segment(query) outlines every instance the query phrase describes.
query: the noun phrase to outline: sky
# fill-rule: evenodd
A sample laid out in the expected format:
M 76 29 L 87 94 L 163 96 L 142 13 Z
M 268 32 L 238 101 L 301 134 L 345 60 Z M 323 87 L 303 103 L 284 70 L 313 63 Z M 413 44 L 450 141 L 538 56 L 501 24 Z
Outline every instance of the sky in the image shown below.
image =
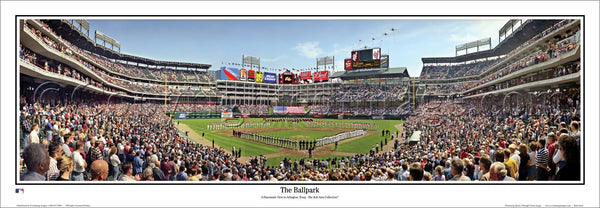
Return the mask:
M 410 76 L 418 76 L 422 68 L 421 57 L 455 57 L 455 46 L 469 42 L 491 37 L 492 48 L 498 44 L 498 31 L 509 19 L 499 19 L 366 19 L 358 17 L 352 19 L 251 19 L 247 18 L 233 19 L 184 19 L 180 20 L 168 19 L 88 19 L 90 26 L 90 35 L 93 41 L 94 31 L 97 30 L 117 40 L 121 45 L 121 53 L 145 57 L 158 60 L 212 64 L 211 70 L 215 70 L 230 63 L 242 63 L 242 55 L 260 57 L 262 67 L 273 69 L 288 68 L 304 69 L 316 67 L 316 57 L 335 56 L 335 71 L 343 71 L 343 60 L 350 57 L 351 51 L 367 47 L 371 48 L 379 47 L 384 55 L 389 54 L 390 67 L 407 67 Z

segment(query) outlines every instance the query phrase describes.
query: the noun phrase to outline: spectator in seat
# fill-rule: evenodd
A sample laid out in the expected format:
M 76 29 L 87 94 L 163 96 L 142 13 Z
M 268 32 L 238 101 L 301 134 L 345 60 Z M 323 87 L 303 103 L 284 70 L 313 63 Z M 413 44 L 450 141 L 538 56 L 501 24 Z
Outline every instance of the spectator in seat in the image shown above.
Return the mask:
M 74 168 L 73 164 L 73 160 L 70 157 L 66 156 L 58 156 L 56 159 L 59 172 L 59 177 L 55 179 L 57 180 L 55 181 L 69 181 L 70 179 L 71 174 Z
M 480 172 L 480 177 L 478 177 L 480 181 L 489 181 L 490 179 L 490 173 L 489 173 L 492 162 L 490 156 L 486 154 L 485 154 L 480 158 L 479 162 Z
M 508 172 L 505 167 L 504 163 L 500 162 L 496 162 L 492 164 L 490 170 L 490 180 L 493 181 L 515 181 L 515 179 L 509 176 L 507 176 Z
M 32 143 L 25 148 L 23 154 L 23 158 L 25 163 L 27 167 L 27 172 L 21 175 L 20 179 L 23 181 L 43 181 L 46 179 L 45 175 L 49 168 L 50 158 L 48 152 L 43 144 L 36 143 Z
M 76 181 L 82 181 L 84 180 L 84 176 L 85 168 L 87 168 L 87 164 L 83 157 L 81 153 L 83 150 L 84 143 L 82 141 L 78 141 L 76 144 L 76 149 L 73 153 L 72 155 L 73 157 L 74 169 L 71 176 L 71 180 Z
M 29 135 L 28 142 L 30 144 L 36 143 L 40 143 L 39 136 L 39 125 L 37 124 L 33 124 L 32 127 L 31 131 Z
M 133 173 L 133 166 L 131 162 L 124 162 L 122 166 L 123 174 L 119 180 L 122 181 L 139 181 L 140 179 L 140 174 L 138 174 L 134 176 Z
M 407 178 L 410 181 L 419 181 L 423 180 L 424 174 L 424 172 L 422 166 L 421 167 L 420 163 L 414 162 L 416 163 L 412 163 L 409 168 L 409 174 Z
M 147 167 L 147 168 L 143 170 L 142 176 L 142 180 L 145 181 L 154 181 L 153 174 L 153 169 L 151 167 Z
M 107 179 L 109 171 L 108 163 L 106 161 L 102 160 L 96 160 L 92 162 L 90 170 L 91 172 L 92 181 L 104 181 Z
M 471 181 L 469 177 L 468 177 L 463 174 L 464 166 L 464 161 L 458 158 L 454 158 L 450 161 L 451 163 L 451 172 L 453 176 L 453 178 L 448 181 Z
M 573 181 L 580 181 L 580 152 L 579 147 L 576 140 L 571 136 L 567 134 L 562 134 L 558 140 L 558 148 L 560 148 L 560 152 L 564 160 L 566 161 L 564 167 L 560 168 L 558 172 L 554 178 L 554 180 Z
M 517 178 L 519 172 L 518 171 L 518 163 L 512 158 L 511 157 L 511 153 L 509 149 L 504 149 L 503 153 L 504 155 L 504 163 L 508 170 L 509 176 L 513 178 Z
M 54 142 L 49 145 L 48 153 L 49 151 L 50 157 L 49 169 L 46 174 L 46 179 L 50 181 L 56 180 L 57 177 L 59 177 L 59 172 L 60 172 L 57 166 L 57 163 L 56 158 L 60 156 L 62 156 L 62 152 L 61 145 L 55 142 Z

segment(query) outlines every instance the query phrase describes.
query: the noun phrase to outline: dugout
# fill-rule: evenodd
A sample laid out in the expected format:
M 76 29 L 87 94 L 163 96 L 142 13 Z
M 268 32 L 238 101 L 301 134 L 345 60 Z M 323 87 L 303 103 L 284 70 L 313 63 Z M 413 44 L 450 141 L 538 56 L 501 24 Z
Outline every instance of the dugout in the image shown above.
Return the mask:
M 413 133 L 409 139 L 409 145 L 414 145 L 418 143 L 419 141 L 420 143 L 421 137 L 421 131 L 417 131 L 413 132 Z

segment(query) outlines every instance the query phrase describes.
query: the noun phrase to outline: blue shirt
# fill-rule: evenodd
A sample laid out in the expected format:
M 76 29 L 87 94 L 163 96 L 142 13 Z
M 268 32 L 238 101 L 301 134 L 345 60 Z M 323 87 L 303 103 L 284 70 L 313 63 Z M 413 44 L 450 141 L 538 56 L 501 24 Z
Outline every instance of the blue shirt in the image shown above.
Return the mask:
M 134 159 L 133 165 L 134 169 L 134 174 L 141 173 L 142 173 L 143 162 L 139 156 L 135 156 Z
M 177 172 L 176 179 L 178 181 L 186 181 L 188 177 L 186 173 L 184 172 L 179 172 L 178 174 Z

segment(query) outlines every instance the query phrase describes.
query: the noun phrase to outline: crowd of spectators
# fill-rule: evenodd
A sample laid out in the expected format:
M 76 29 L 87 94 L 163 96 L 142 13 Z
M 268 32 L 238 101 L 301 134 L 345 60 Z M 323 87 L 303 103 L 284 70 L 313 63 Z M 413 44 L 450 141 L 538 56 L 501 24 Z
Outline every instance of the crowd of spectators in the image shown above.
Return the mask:
M 34 65 L 43 70 L 67 77 L 72 78 L 85 83 L 102 89 L 107 92 L 118 92 L 112 88 L 107 87 L 83 74 L 79 73 L 77 70 L 69 68 L 68 65 L 64 64 L 37 54 L 28 49 L 21 46 L 20 49 L 20 53 L 19 57 L 24 60 Z
M 400 105 L 394 104 L 381 105 L 383 104 L 372 105 L 354 106 L 344 106 L 337 104 L 336 105 L 332 105 L 328 107 L 328 112 L 338 114 L 346 114 L 358 116 L 361 115 L 380 115 L 389 116 L 400 115 L 404 108 Z
M 553 39 L 539 48 L 541 49 L 519 60 L 514 62 L 503 68 L 485 77 L 480 80 L 469 85 L 469 88 L 475 87 L 484 84 L 525 68 L 548 61 L 557 58 L 566 53 L 570 52 L 578 47 L 579 43 L 579 34 L 577 31 L 573 31 L 565 36 L 563 36 L 559 39 Z M 568 73 L 556 73 L 556 76 L 566 75 Z M 577 67 L 571 71 L 575 72 L 579 70 L 579 67 Z
M 383 84 L 377 85 L 366 84 L 362 85 L 345 85 L 338 91 L 336 91 L 332 98 L 335 101 L 355 101 L 376 100 L 395 101 L 400 100 L 402 96 L 408 88 L 406 85 L 391 85 Z
M 53 40 L 50 36 L 29 24 L 26 20 L 24 23 L 25 28 L 33 33 L 46 44 L 52 48 L 72 58 L 86 67 L 101 77 L 109 82 L 138 92 L 159 94 L 164 93 L 164 86 L 161 86 L 166 76 L 169 81 L 204 82 L 209 82 L 210 78 L 206 73 L 200 72 L 179 70 L 139 68 L 134 66 L 126 67 L 119 63 L 113 62 L 109 60 L 82 50 L 63 39 L 59 35 L 57 41 Z M 199 89 L 186 86 L 171 86 L 168 92 L 179 94 L 195 94 L 199 92 L 192 92 Z M 157 81 L 157 84 L 145 84 L 128 79 L 132 77 L 149 79 Z M 118 73 L 121 75 L 110 75 L 105 71 L 95 65 L 101 66 L 113 73 Z M 35 20 L 39 22 L 47 29 L 54 34 L 51 29 L 43 21 Z M 93 62 L 89 62 L 78 56 L 82 55 Z
M 463 83 L 455 83 L 451 84 L 447 84 L 439 85 L 432 84 L 434 85 L 427 85 L 424 91 L 424 94 L 449 94 L 458 93 L 463 91 L 466 89 L 466 85 Z
M 581 132 L 581 106 L 580 87 L 525 95 L 535 99 L 491 97 L 480 100 L 433 101 L 414 108 L 403 105 L 309 105 L 312 114 L 349 113 L 356 115 L 393 115 L 410 114 L 404 125 L 405 132 L 390 136 L 395 148 L 388 151 L 320 159 L 283 160 L 279 166 L 267 166 L 265 156 L 252 157 L 248 162 L 241 162 L 224 149 L 194 143 L 177 129 L 160 104 L 103 103 L 92 100 L 58 104 L 52 103 L 27 103 L 27 99 L 20 99 L 20 137 L 23 149 L 19 171 L 23 181 L 59 180 L 86 181 L 109 180 L 132 181 L 183 181 L 408 181 L 469 181 L 580 180 L 581 162 L 580 154 Z M 577 30 L 549 42 L 540 50 L 492 74 L 470 88 L 532 65 L 555 58 L 576 48 L 579 43 Z M 374 100 L 399 101 L 407 88 L 401 85 L 346 85 L 331 98 L 335 101 L 355 101 Z M 88 54 L 62 40 L 68 47 L 53 40 L 35 28 L 25 25 L 47 45 L 75 59 L 103 78 L 116 85 L 146 92 L 160 91 L 165 89 L 112 77 L 74 54 L 70 48 L 81 54 Z M 43 70 L 73 78 L 109 91 L 114 91 L 59 62 L 48 59 L 21 46 L 20 58 L 35 65 Z M 130 68 L 97 57 L 89 58 L 111 71 L 142 78 L 167 76 L 178 80 L 185 76 L 168 69 L 158 73 Z M 230 106 L 190 104 L 171 104 L 166 108 L 206 112 L 215 109 L 223 110 Z M 550 73 L 554 76 L 561 76 L 579 71 L 579 61 L 559 66 Z M 242 105 L 237 107 L 244 114 L 268 114 L 269 105 Z M 477 64 L 458 70 L 457 74 L 476 74 L 486 67 Z M 443 87 L 429 86 L 422 91 L 437 93 L 452 92 L 456 89 L 450 85 Z M 571 21 L 561 21 L 523 45 L 529 44 Z M 416 131 L 421 131 L 421 139 L 414 144 L 408 142 L 409 136 Z M 427 76 L 445 77 L 454 75 L 427 72 Z M 170 93 L 190 90 L 183 87 Z M 389 135 L 382 135 L 387 140 Z
M 502 58 L 496 58 L 496 59 L 480 61 L 475 62 L 471 63 L 466 63 L 451 65 L 432 65 L 424 66 L 421 72 L 420 78 L 425 79 L 447 79 L 463 77 L 478 75 L 485 69 L 503 60 Z
M 408 118 L 405 124 L 406 132 L 391 138 L 390 142 L 395 142 L 394 149 L 387 152 L 363 154 L 346 157 L 322 159 L 284 160 L 279 167 L 267 167 L 263 157 L 255 157 L 244 163 L 238 161 L 224 150 L 196 144 L 180 134 L 169 117 L 163 114 L 159 104 L 76 104 L 51 106 L 38 103 L 30 104 L 24 103 L 21 108 L 21 128 L 28 141 L 24 146 L 23 161 L 27 170 L 22 172 L 22 180 L 130 180 L 221 180 L 225 181 L 344 180 L 368 181 L 439 180 L 579 180 L 580 162 L 578 151 L 581 140 L 580 127 L 580 106 L 578 88 L 572 88 L 557 95 L 548 93 L 539 96 L 535 103 L 512 101 L 512 105 L 500 105 L 501 98 L 468 102 L 434 102 L 419 106 L 416 110 L 416 114 Z M 407 139 L 411 132 L 422 131 L 420 142 L 415 144 L 401 143 L 399 138 Z
M 570 19 L 561 21 L 525 42 L 501 58 L 479 62 L 455 65 L 452 66 L 448 65 L 434 65 L 424 66 L 421 72 L 420 78 L 425 79 L 445 79 L 469 76 L 478 75 L 487 70 L 492 66 L 502 61 L 507 57 L 510 57 L 536 41 L 576 20 Z M 568 46 L 571 43 L 580 41 L 578 35 L 569 43 L 563 43 L 563 46 L 555 47 L 551 44 L 548 48 L 554 48 L 551 53 L 546 50 L 548 53 L 547 59 L 550 56 L 555 57 L 564 53 L 564 51 L 574 48 L 577 45 Z M 571 36 L 577 33 L 579 29 L 570 32 L 567 36 Z M 559 41 L 553 40 L 557 42 Z
M 82 59 L 71 51 L 68 47 L 65 47 L 61 44 L 56 44 L 56 42 L 32 26 L 26 24 L 25 26 L 40 38 L 49 46 L 57 50 L 62 53 L 67 55 L 83 65 L 108 82 L 127 89 L 137 92 L 144 93 L 161 94 L 165 93 L 164 85 L 160 84 L 141 83 L 116 77 L 109 75 L 94 65 Z M 62 63 L 44 57 L 31 51 L 31 50 L 20 45 L 20 58 L 24 59 L 35 64 L 42 69 L 78 79 L 82 77 L 81 81 L 91 84 L 97 85 L 101 88 L 102 84 L 88 77 L 83 75 L 75 69 L 70 69 L 67 64 Z M 175 85 L 169 85 L 167 93 L 173 94 L 192 95 L 205 94 L 205 92 L 213 94 L 210 89 L 204 89 L 197 87 Z M 95 62 L 101 64 L 108 61 L 96 58 Z M 44 59 L 43 62 L 38 63 L 38 59 Z M 110 68 L 108 65 L 106 68 Z M 111 89 L 110 91 L 115 91 Z
M 407 138 L 413 131 L 421 131 L 421 141 L 414 146 L 407 146 L 400 154 L 412 157 L 413 161 L 421 161 L 434 164 L 428 168 L 424 166 L 432 174 L 437 165 L 449 167 L 446 161 L 453 157 L 458 157 L 463 160 L 468 174 L 464 174 L 472 180 L 490 180 L 484 174 L 490 171 L 490 162 L 502 162 L 513 180 L 549 180 L 559 172 L 561 160 L 556 158 L 561 156 L 554 143 L 564 136 L 570 136 L 564 140 L 575 144 L 575 148 L 568 150 L 574 152 L 580 152 L 577 145 L 580 141 L 580 119 L 579 92 L 577 87 L 557 96 L 548 93 L 538 96 L 537 102 L 531 103 L 512 101 L 516 105 L 503 105 L 502 98 L 492 98 L 484 100 L 465 103 L 437 103 L 433 102 L 419 107 L 416 115 L 410 117 L 405 124 Z M 451 171 L 445 171 L 445 180 L 456 176 L 456 174 L 447 174 Z M 576 176 L 568 180 L 579 180 L 579 175 Z M 528 158 L 527 164 L 523 158 Z
M 154 80 L 163 82 L 166 77 L 170 81 L 193 82 L 209 82 L 210 78 L 206 72 L 178 70 L 174 70 L 163 68 L 154 69 L 121 64 L 95 54 L 82 50 L 81 49 L 58 36 L 60 40 L 64 45 L 56 43 L 48 37 L 45 41 L 49 41 L 56 45 L 56 48 L 69 53 L 69 57 L 72 53 L 71 49 L 91 60 L 95 63 L 114 73 L 118 73 L 130 77 L 140 78 Z M 42 20 L 32 20 L 38 22 L 43 25 L 44 28 L 49 30 L 50 33 L 57 34 Z M 24 25 L 28 26 L 26 20 Z M 41 31 L 37 30 L 41 34 Z

